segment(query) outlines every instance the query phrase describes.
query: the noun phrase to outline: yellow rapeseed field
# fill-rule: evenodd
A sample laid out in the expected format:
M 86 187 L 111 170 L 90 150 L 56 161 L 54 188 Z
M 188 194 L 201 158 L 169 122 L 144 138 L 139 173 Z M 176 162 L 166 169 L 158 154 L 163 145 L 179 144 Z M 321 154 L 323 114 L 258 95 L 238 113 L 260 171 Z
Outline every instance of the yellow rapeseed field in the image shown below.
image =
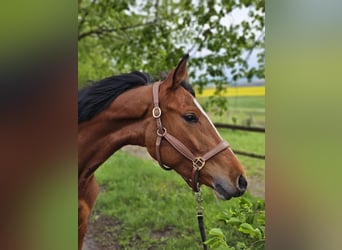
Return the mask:
M 228 87 L 225 92 L 224 90 L 221 94 L 221 96 L 233 97 L 236 96 L 265 96 L 265 86 L 244 86 L 242 87 Z M 214 95 L 215 89 L 213 88 L 207 88 L 206 90 L 205 88 L 201 94 L 197 91 L 196 92 L 196 96 L 201 97 L 208 97 Z

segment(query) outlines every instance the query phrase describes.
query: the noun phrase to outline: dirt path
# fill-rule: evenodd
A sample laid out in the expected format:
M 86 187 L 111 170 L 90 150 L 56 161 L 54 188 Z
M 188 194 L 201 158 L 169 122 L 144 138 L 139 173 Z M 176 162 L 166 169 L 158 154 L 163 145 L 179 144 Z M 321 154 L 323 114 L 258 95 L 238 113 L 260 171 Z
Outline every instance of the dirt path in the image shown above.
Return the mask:
M 112 250 L 121 249 L 115 244 L 116 240 L 114 236 L 121 230 L 121 226 L 119 222 L 115 221 L 114 219 L 107 216 L 102 215 L 95 220 L 91 220 L 88 225 L 87 233 L 84 241 L 83 250 Z

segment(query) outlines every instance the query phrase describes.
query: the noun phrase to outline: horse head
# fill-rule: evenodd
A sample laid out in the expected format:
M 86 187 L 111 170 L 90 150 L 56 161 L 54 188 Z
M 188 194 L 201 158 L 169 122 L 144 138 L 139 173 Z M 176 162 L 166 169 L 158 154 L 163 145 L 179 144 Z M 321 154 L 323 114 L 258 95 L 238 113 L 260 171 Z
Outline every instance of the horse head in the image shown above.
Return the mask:
M 246 191 L 247 183 L 244 170 L 241 164 L 229 146 L 220 135 L 208 116 L 199 104 L 191 87 L 186 81 L 188 73 L 186 64 L 189 56 L 185 56 L 179 63 L 176 68 L 171 71 L 163 82 L 153 83 L 161 86 L 154 87 L 153 94 L 154 106 L 150 107 L 152 112 L 150 126 L 146 130 L 145 139 L 147 148 L 150 154 L 163 166 L 174 170 L 179 174 L 196 190 L 195 186 L 203 184 L 214 189 L 218 197 L 222 199 L 228 199 L 242 195 Z

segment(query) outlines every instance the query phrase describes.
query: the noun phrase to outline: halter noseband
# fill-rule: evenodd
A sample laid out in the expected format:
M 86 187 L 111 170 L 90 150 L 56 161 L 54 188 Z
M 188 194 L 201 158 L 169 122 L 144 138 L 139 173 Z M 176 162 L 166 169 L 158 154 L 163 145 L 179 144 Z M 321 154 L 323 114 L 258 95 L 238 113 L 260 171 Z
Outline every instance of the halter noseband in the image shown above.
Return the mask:
M 196 156 L 182 143 L 177 139 L 168 133 L 165 127 L 163 127 L 161 119 L 162 112 L 159 106 L 159 87 L 162 82 L 156 82 L 153 86 L 153 100 L 154 106 L 152 112 L 153 119 L 155 118 L 157 126 L 156 153 L 156 157 L 159 164 L 163 169 L 168 170 L 172 170 L 172 168 L 165 166 L 162 162 L 160 151 L 161 142 L 163 138 L 167 140 L 173 147 L 175 149 L 185 157 L 191 161 L 193 165 L 191 179 L 187 179 L 183 177 L 188 184 L 193 190 L 195 192 L 199 192 L 198 178 L 200 171 L 205 165 L 206 161 L 208 160 L 225 149 L 229 147 L 228 142 L 222 141 L 212 149 L 206 153 L 202 156 Z

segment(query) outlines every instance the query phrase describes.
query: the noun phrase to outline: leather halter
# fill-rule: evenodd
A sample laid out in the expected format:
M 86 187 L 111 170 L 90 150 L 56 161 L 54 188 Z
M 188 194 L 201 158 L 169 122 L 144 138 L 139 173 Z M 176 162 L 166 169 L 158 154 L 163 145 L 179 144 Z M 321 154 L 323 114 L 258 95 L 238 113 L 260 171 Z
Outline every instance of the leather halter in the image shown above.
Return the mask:
M 202 156 L 195 156 L 186 146 L 173 136 L 168 133 L 166 128 L 162 124 L 161 118 L 162 112 L 159 106 L 159 87 L 162 82 L 157 82 L 153 84 L 153 100 L 154 106 L 152 111 L 152 115 L 156 122 L 157 126 L 156 153 L 156 157 L 159 164 L 163 169 L 168 170 L 172 170 L 172 168 L 165 166 L 162 162 L 160 151 L 161 142 L 163 138 L 168 141 L 170 145 L 185 157 L 192 162 L 193 167 L 191 177 L 191 179 L 187 179 L 183 177 L 188 184 L 193 190 L 195 192 L 199 192 L 199 188 L 198 179 L 200 171 L 205 165 L 206 161 L 230 146 L 227 141 L 222 141 L 212 149 L 206 153 Z

